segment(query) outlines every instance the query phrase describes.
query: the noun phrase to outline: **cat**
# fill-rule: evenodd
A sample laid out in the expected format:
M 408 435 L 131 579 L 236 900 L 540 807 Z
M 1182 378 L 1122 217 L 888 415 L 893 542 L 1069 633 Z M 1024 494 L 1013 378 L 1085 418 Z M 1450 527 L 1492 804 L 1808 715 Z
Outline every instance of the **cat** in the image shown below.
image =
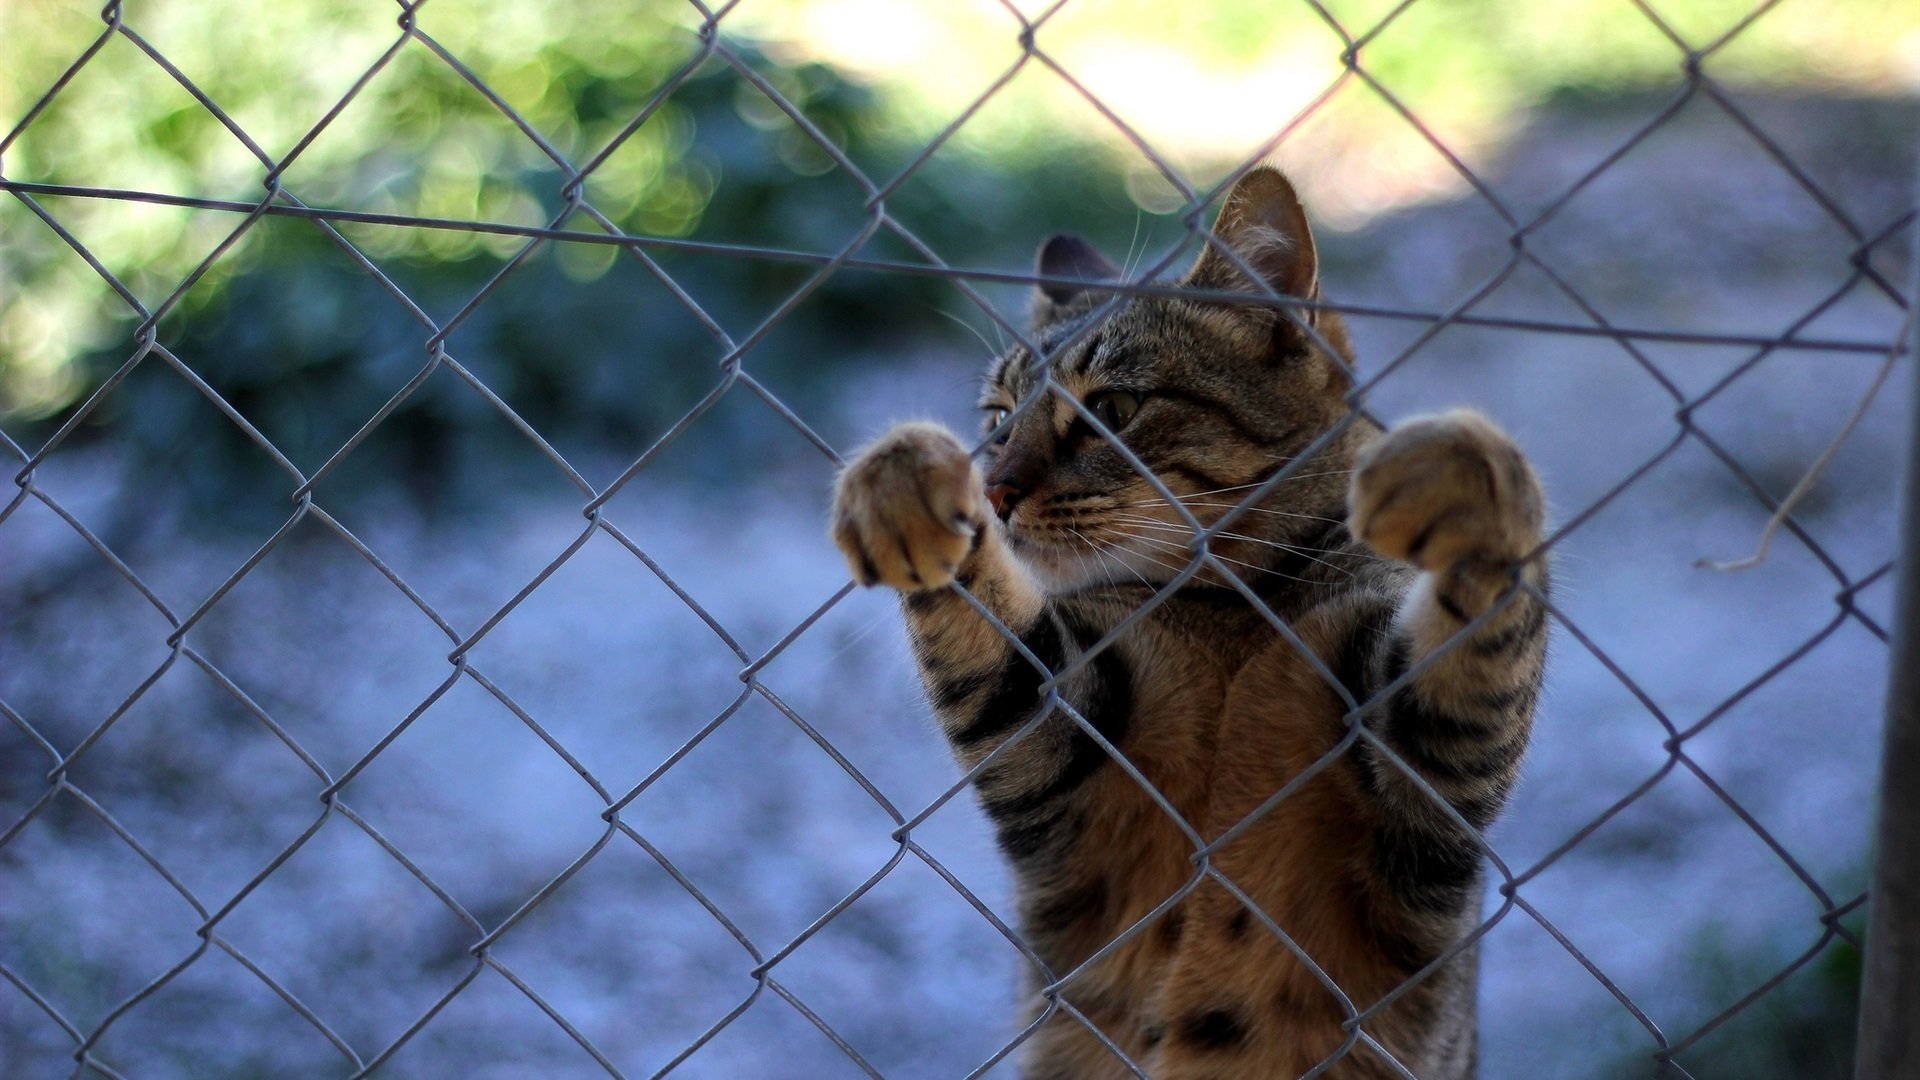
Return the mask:
M 1042 245 L 1031 342 L 1050 359 L 1054 390 L 1024 344 L 992 363 L 981 402 L 989 441 L 977 466 L 962 439 L 930 422 L 900 424 L 852 459 L 837 479 L 831 532 L 860 583 L 898 589 L 923 685 L 961 767 L 978 770 L 973 783 L 1016 879 L 1020 935 L 1037 957 L 1023 1058 L 1032 1080 L 1147 1075 L 1158 1078 L 1303 1076 L 1460 1078 L 1473 1076 L 1481 848 L 1474 835 L 1501 811 L 1528 741 L 1547 648 L 1543 490 L 1519 448 L 1484 416 L 1464 410 L 1410 419 L 1386 432 L 1349 408 L 1351 343 L 1337 313 L 1303 305 L 1296 319 L 1223 293 L 1318 299 L 1318 255 L 1301 203 L 1281 172 L 1261 165 L 1234 183 L 1199 258 L 1174 290 L 1113 300 L 1119 271 L 1089 243 L 1063 234 Z M 1318 450 L 1209 542 L 1217 559 L 1156 603 L 1150 599 L 1192 561 L 1190 526 L 1114 444 L 1138 458 L 1204 526 L 1318 442 Z M 1061 681 L 1056 686 L 977 609 L 976 602 Z M 1209 857 L 1140 782 L 1144 780 L 1193 828 Z M 1381 694 L 1362 714 L 1369 739 L 1351 736 L 1349 714 Z M 1250 591 L 1293 632 L 1285 633 L 1246 598 Z

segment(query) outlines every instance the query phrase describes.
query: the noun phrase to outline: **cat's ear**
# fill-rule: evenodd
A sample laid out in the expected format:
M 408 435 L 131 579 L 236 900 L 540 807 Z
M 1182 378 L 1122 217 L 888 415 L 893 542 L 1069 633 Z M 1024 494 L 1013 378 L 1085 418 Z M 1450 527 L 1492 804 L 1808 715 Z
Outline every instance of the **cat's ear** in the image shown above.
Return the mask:
M 1306 216 L 1292 185 L 1279 170 L 1262 164 L 1245 175 L 1231 188 L 1211 232 L 1219 243 L 1231 249 L 1264 283 L 1282 295 L 1314 300 L 1318 292 L 1317 254 Z M 1233 260 L 1209 242 L 1183 282 L 1191 287 L 1231 291 L 1263 292 Z M 1312 323 L 1312 311 L 1301 311 L 1302 318 Z
M 1036 274 L 1044 278 L 1072 279 L 1089 284 L 1114 281 L 1121 275 L 1120 269 L 1091 243 L 1076 235 L 1061 233 L 1050 237 L 1040 246 L 1036 259 Z M 1041 328 L 1055 321 L 1068 310 L 1094 296 L 1096 292 L 1085 285 L 1048 283 L 1037 286 L 1032 303 L 1034 325 Z

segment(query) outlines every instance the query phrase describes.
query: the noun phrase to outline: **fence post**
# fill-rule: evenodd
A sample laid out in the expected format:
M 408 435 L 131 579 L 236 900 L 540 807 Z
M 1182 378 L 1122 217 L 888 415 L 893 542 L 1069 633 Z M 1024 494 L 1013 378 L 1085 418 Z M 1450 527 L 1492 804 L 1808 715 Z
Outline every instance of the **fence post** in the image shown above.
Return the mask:
M 1907 362 L 1914 375 L 1908 404 L 1910 429 L 1905 473 L 1887 708 L 1868 914 L 1855 1080 L 1920 1080 L 1920 222 L 1915 222 L 1910 272 Z

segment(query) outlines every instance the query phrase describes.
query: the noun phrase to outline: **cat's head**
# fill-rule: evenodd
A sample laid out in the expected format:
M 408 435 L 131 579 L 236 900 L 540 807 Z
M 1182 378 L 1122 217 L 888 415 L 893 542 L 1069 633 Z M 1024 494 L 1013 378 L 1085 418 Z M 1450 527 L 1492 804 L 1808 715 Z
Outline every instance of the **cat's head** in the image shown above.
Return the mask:
M 1035 293 L 1033 342 L 1052 357 L 1051 379 L 1084 406 L 1204 524 L 1214 520 L 1346 415 L 1348 338 L 1337 314 L 1297 308 L 1310 333 L 1273 307 L 1173 295 L 1135 296 L 1115 306 L 1100 284 L 1122 276 L 1114 264 L 1086 241 L 1063 235 L 1048 239 L 1038 254 L 1039 275 L 1086 285 L 1048 284 Z M 1019 345 L 991 365 L 981 402 L 992 441 L 983 462 L 988 493 L 1017 553 L 1058 588 L 1104 580 L 1164 581 L 1187 562 L 1188 532 L 1180 516 L 1117 448 L 1054 390 L 1008 424 L 1006 418 L 1043 378 L 1032 352 Z M 1259 167 L 1240 180 L 1228 195 L 1212 233 L 1233 257 L 1209 244 L 1179 283 L 1181 290 L 1318 298 L 1318 261 L 1305 215 L 1290 183 L 1273 168 Z M 1299 535 L 1307 517 L 1325 518 L 1344 490 L 1344 458 L 1339 448 L 1308 463 L 1260 506 L 1231 524 L 1240 540 L 1217 540 L 1212 549 L 1226 560 L 1263 566 L 1272 562 L 1272 542 Z

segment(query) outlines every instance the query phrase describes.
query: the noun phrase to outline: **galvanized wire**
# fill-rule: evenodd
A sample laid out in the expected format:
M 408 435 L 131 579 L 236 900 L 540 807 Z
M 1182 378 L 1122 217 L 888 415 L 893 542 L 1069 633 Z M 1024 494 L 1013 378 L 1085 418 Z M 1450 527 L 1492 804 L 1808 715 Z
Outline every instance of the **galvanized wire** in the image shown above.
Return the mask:
M 1010 66 L 889 179 L 873 179 L 720 33 L 733 3 L 711 8 L 696 0 L 697 44 L 609 141 L 576 164 L 457 54 L 416 25 L 421 2 L 400 2 L 396 38 L 283 157 L 269 155 L 213 97 L 141 35 L 116 0 L 101 12 L 103 28 L 0 139 L 0 186 L 81 257 L 137 318 L 133 350 L 41 445 L 29 448 L 0 433 L 0 450 L 18 464 L 0 525 L 31 499 L 56 515 L 168 625 L 166 657 L 106 716 L 64 750 L 3 700 L 0 715 L 46 757 L 45 791 L 0 833 L 0 853 L 62 799 L 92 815 L 197 913 L 199 945 L 86 1028 L 63 1015 L 50 996 L 1 962 L 0 978 L 71 1043 L 76 1074 L 122 1075 L 98 1051 L 106 1032 L 215 949 L 230 955 L 338 1052 L 342 1073 L 360 1077 L 387 1063 L 488 968 L 502 975 L 602 1070 L 621 1076 L 618 1064 L 502 959 L 495 946 L 612 843 L 631 843 L 670 876 L 738 946 L 745 996 L 663 1065 L 662 1074 L 684 1063 L 765 996 L 786 1003 L 868 1075 L 880 1075 L 869 1058 L 778 976 L 782 962 L 910 859 L 931 869 L 1034 969 L 1044 1002 L 1036 1019 L 979 1064 L 972 1076 L 997 1066 L 1057 1015 L 1082 1025 L 1129 1070 L 1147 1074 L 1067 996 L 1088 969 L 1153 925 L 1208 880 L 1241 901 L 1325 986 L 1344 1014 L 1345 1042 L 1307 1076 L 1320 1074 L 1362 1044 L 1391 1061 L 1366 1024 L 1421 980 L 1515 914 L 1542 927 L 1648 1034 L 1652 1059 L 1671 1075 L 1688 1075 L 1674 1059 L 1842 939 L 1860 944 L 1842 921 L 1865 897 L 1834 895 L 1689 752 L 1689 742 L 1848 623 L 1886 640 L 1887 632 L 1855 603 L 1859 592 L 1890 574 L 1892 563 L 1852 576 L 1726 445 L 1695 423 L 1695 413 L 1768 358 L 1785 351 L 1896 356 L 1901 343 L 1806 334 L 1819 317 L 1860 287 L 1906 310 L 1913 301 L 1872 263 L 1875 249 L 1913 240 L 1914 209 L 1879 224 L 1858 222 L 1709 72 L 1716 54 L 1774 5 L 1764 2 L 1713 41 L 1694 45 L 1649 5 L 1634 6 L 1674 47 L 1679 87 L 1665 104 L 1531 216 L 1522 216 L 1363 61 L 1366 46 L 1418 0 L 1407 0 L 1359 34 L 1314 0 L 1305 1 L 1340 41 L 1341 72 L 1218 185 L 1197 185 L 1044 47 L 1047 25 L 1067 0 L 1031 17 L 1005 1 Z M 1085 405 L 1061 393 L 1194 531 L 1186 562 L 1174 579 L 1061 670 L 1051 670 L 974 598 L 967 599 L 1040 674 L 1045 709 L 923 807 L 900 807 L 760 675 L 853 589 L 849 583 L 757 656 L 613 518 L 608 502 L 729 394 L 753 395 L 833 464 L 841 454 L 748 368 L 750 351 L 832 276 L 855 272 L 944 280 L 1046 366 L 1071 340 L 1044 351 L 984 299 L 975 285 L 1063 283 L 1034 275 L 952 265 L 888 210 L 887 200 L 1013 79 L 1029 69 L 1058 80 L 1080 97 L 1181 197 L 1188 234 L 1113 288 L 1105 309 L 1172 290 L 1160 275 L 1200 244 L 1240 261 L 1206 226 L 1205 214 L 1233 178 L 1283 146 L 1306 120 L 1339 95 L 1369 95 L 1411 127 L 1500 221 L 1511 247 L 1503 262 L 1442 312 L 1242 293 L 1212 294 L 1219 302 L 1268 305 L 1311 334 L 1310 310 L 1418 323 L 1421 332 L 1352 387 L 1347 418 L 1211 525 L 1203 525 Z M 1241 595 L 1308 658 L 1344 701 L 1346 733 L 1330 752 L 1236 825 L 1209 841 L 1062 695 L 1062 684 L 1204 570 L 1238 583 L 1212 543 L 1363 415 L 1371 393 L 1444 330 L 1455 326 L 1609 340 L 1671 400 L 1676 433 L 1602 496 L 1561 522 L 1530 559 L 1539 559 L 1688 444 L 1706 449 L 1833 579 L 1835 609 L 1820 630 L 1698 718 L 1672 717 L 1561 608 L 1520 579 L 1479 625 L 1525 594 L 1544 606 L 1561 634 L 1605 668 L 1665 731 L 1665 760 L 1638 784 L 1531 865 L 1512 865 L 1482 839 L 1499 902 L 1476 930 L 1383 1001 L 1355 1003 L 1277 923 L 1212 863 L 1212 856 L 1358 742 L 1398 770 L 1460 828 L 1479 834 L 1363 721 L 1447 650 L 1423 659 L 1368 701 L 1358 701 L 1244 582 Z M 1693 101 L 1711 102 L 1749 137 L 1855 244 L 1840 284 L 1776 335 L 1619 324 L 1586 297 L 1531 239 L 1589 185 Z M 1522 890 L 1673 772 L 1691 773 L 1747 827 L 1819 905 L 1804 951 L 1694 1031 L 1667 1033 Z M 1020 934 L 916 839 L 914 831 L 1052 715 L 1062 715 L 1112 758 L 1190 843 L 1193 871 L 1179 889 L 1071 971 L 1052 971 Z M 713 339 L 719 354 L 707 392 L 605 486 L 597 486 L 448 347 L 451 336 L 543 246 L 609 245 L 641 265 Z M 419 324 L 421 367 L 310 474 L 301 469 L 165 341 L 160 320 L 264 218 L 308 221 Z M 598 534 L 612 538 L 691 610 L 740 665 L 733 700 L 630 789 L 609 787 L 475 661 L 475 647 Z M 486 616 L 468 626 L 442 615 L 387 561 L 318 502 L 314 489 L 441 370 L 458 380 L 568 481 L 582 516 L 574 538 Z M 787 941 L 759 941 L 622 813 L 754 699 L 767 704 L 857 785 L 890 822 L 891 856 Z M 337 775 L 193 643 L 195 625 L 305 522 L 336 536 L 447 638 L 446 673 L 429 693 Z M 277 530 L 190 611 L 176 611 L 40 479 L 40 468 L 134 371 L 162 365 L 203 397 L 291 480 L 291 506 Z M 599 799 L 604 829 L 559 872 L 490 926 L 351 805 L 351 783 L 437 702 L 464 682 L 496 699 Z M 309 824 L 231 894 L 200 897 L 107 808 L 72 780 L 73 770 L 179 660 L 201 669 L 312 774 L 317 805 Z M 859 187 L 863 222 L 837 249 L 810 252 L 628 233 L 587 197 L 587 180 L 704 65 L 723 63 Z M 356 1046 L 219 931 L 223 920 L 335 819 L 366 835 L 466 928 L 468 960 L 437 998 L 384 1046 Z M 449 219 L 308 204 L 285 185 L 288 169 L 377 77 L 407 50 L 427 53 L 480 95 L 561 173 L 560 208 L 544 226 Z M 131 44 L 197 102 L 265 171 L 254 201 L 56 183 L 4 172 L 6 153 L 113 38 Z M 156 304 L 146 305 L 49 209 L 45 197 L 151 204 L 230 214 L 231 231 Z M 445 320 L 436 319 L 338 229 L 348 223 L 514 237 L 522 246 Z M 808 267 L 811 274 L 746 335 L 734 337 L 658 262 L 667 251 Z M 1752 353 L 1702 393 L 1687 395 L 1645 351 L 1653 343 L 1740 347 Z M 1523 267 L 1538 272 L 1581 316 L 1562 321 L 1482 313 L 1482 303 Z M 881 233 L 905 243 L 922 261 L 883 260 L 855 254 Z M 1013 414 L 1062 387 L 1047 373 Z

